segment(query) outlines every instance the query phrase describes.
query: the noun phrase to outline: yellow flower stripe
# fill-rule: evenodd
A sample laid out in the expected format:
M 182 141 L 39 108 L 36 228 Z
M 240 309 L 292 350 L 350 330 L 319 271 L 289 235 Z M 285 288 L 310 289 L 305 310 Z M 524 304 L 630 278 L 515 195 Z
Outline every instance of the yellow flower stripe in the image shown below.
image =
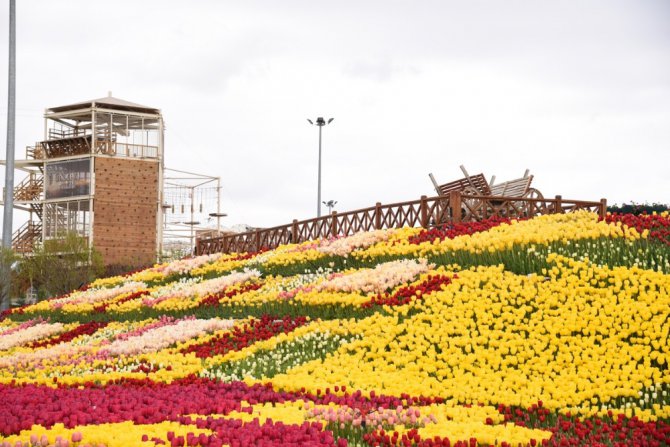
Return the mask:
M 556 214 L 539 216 L 525 221 L 513 221 L 509 224 L 502 224 L 487 231 L 470 235 L 459 236 L 453 239 L 438 240 L 416 244 L 409 244 L 409 237 L 418 233 L 417 229 L 401 229 L 386 242 L 379 243 L 365 250 L 352 252 L 352 256 L 358 259 L 372 259 L 380 256 L 397 255 L 418 257 L 438 254 L 443 252 L 463 250 L 475 253 L 493 252 L 512 248 L 516 244 L 546 244 L 551 242 L 608 237 L 636 240 L 642 237 L 635 229 L 618 223 L 609 224 L 603 221 L 598 221 L 598 215 L 583 210 L 568 214 Z
M 191 276 L 203 276 L 210 273 L 215 272 L 218 274 L 223 274 L 242 267 L 246 265 L 248 261 L 246 260 L 239 260 L 235 261 L 231 260 L 229 256 L 221 258 L 213 263 L 202 266 L 191 270 Z
M 447 437 L 454 440 L 467 440 L 476 437 L 480 443 L 494 444 L 498 441 L 504 440 L 515 445 L 519 444 L 526 445 L 532 438 L 539 442 L 544 439 L 548 439 L 552 436 L 550 431 L 536 430 L 510 424 L 504 425 L 486 425 L 488 418 L 495 424 L 501 424 L 504 419 L 494 406 L 477 406 L 467 407 L 459 405 L 445 404 L 434 404 L 429 406 L 417 407 L 423 415 L 432 414 L 437 422 L 426 424 L 418 429 L 419 434 L 423 439 L 433 438 L 439 436 L 443 438 Z M 282 422 L 286 424 L 300 424 L 307 420 L 317 420 L 309 417 L 304 400 L 298 400 L 293 402 L 275 403 L 265 403 L 250 405 L 246 402 L 242 402 L 242 409 L 251 409 L 250 413 L 246 411 L 234 411 L 225 416 L 221 415 L 213 416 L 230 419 L 237 419 L 248 422 L 257 418 L 261 424 L 269 420 Z M 400 434 L 406 433 L 410 429 L 400 425 L 396 425 L 389 431 L 396 431 Z M 331 403 L 327 405 L 312 405 L 312 408 L 317 407 L 326 408 L 330 407 L 337 409 L 338 405 Z
M 551 438 L 551 432 L 537 429 L 531 429 L 511 424 L 502 424 L 503 418 L 494 406 L 473 406 L 468 408 L 463 406 L 435 405 L 421 407 L 422 414 L 431 414 L 435 416 L 437 421 L 418 429 L 419 435 L 424 439 L 429 439 L 438 436 L 455 440 L 468 440 L 476 437 L 479 444 L 496 445 L 503 440 L 512 445 L 528 445 L 532 438 L 540 444 L 542 440 Z M 486 425 L 487 418 L 491 419 L 496 425 Z
M 33 425 L 30 430 L 25 430 L 16 435 L 10 436 L 2 439 L 6 442 L 10 442 L 13 446 L 17 441 L 30 444 L 30 435 L 34 434 L 41 438 L 44 434 L 48 438 L 50 445 L 54 445 L 57 437 L 70 440 L 73 433 L 78 432 L 83 436 L 81 445 L 85 444 L 94 445 L 104 445 L 108 447 L 149 446 L 155 445 L 151 439 L 155 437 L 164 440 L 168 446 L 167 432 L 172 431 L 177 436 L 186 436 L 187 432 L 212 434 L 210 430 L 197 428 L 195 424 L 189 425 L 168 421 L 155 424 L 136 424 L 131 420 L 118 423 L 110 423 L 86 425 L 80 425 L 73 429 L 65 428 L 61 422 L 48 429 L 38 425 Z M 141 442 L 144 434 L 148 435 L 149 441 Z
M 114 277 L 103 278 L 99 278 L 95 280 L 89 284 L 89 288 L 100 288 L 111 287 L 119 285 L 127 279 L 122 276 L 112 276 Z
M 653 384 L 670 383 L 670 378 L 663 368 L 670 358 L 670 348 L 667 342 L 670 325 L 670 276 L 648 270 L 598 267 L 586 261 L 578 261 L 553 255 L 549 260 L 556 263 L 549 273 L 550 279 L 535 275 L 516 275 L 497 267 L 478 267 L 459 273 L 459 280 L 411 305 L 420 312 L 401 323 L 396 317 L 371 317 L 358 324 L 368 326 L 362 339 L 355 340 L 324 361 L 315 360 L 276 376 L 271 380 L 277 388 L 293 390 L 303 387 L 313 391 L 343 383 L 352 388 L 397 395 L 402 394 L 451 397 L 459 402 L 529 406 L 541 399 L 551 410 L 575 406 L 588 413 L 599 411 L 603 403 L 612 409 L 617 397 L 636 396 L 638 391 Z M 668 413 L 670 408 L 664 406 L 654 413 L 660 417 Z M 388 310 L 404 315 L 408 306 Z
M 127 280 L 145 282 L 156 281 L 164 279 L 165 275 L 161 272 L 148 269 L 136 273 L 130 276 Z
M 130 292 L 126 293 L 122 293 L 109 300 L 102 301 L 93 303 L 86 303 L 66 304 L 62 306 L 62 311 L 72 313 L 88 313 L 93 312 L 95 307 L 103 304 L 110 303 L 108 310 L 117 309 L 125 304 L 117 305 L 116 303 L 124 299 L 135 292 Z M 132 303 L 136 301 L 141 302 L 141 298 L 140 300 L 135 299 L 128 303 Z
M 341 335 L 362 333 L 364 329 L 355 319 L 349 320 L 341 320 L 315 321 L 300 327 L 289 333 L 281 333 L 267 340 L 257 342 L 238 351 L 233 351 L 229 352 L 224 355 L 219 355 L 207 358 L 203 363 L 203 369 L 226 362 L 230 362 L 243 359 L 261 350 L 272 350 L 280 343 L 292 341 L 305 335 L 312 332 L 322 332 L 329 331 L 333 334 L 337 334 Z

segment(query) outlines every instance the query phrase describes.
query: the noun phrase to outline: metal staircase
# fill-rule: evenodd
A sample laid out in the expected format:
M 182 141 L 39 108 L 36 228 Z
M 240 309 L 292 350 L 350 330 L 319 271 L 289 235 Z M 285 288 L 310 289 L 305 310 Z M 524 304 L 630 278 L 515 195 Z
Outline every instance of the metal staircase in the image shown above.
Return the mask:
M 41 240 L 42 232 L 42 224 L 30 221 L 28 221 L 23 225 L 14 233 L 12 241 L 12 248 L 16 253 L 25 254 L 33 252 L 36 244 Z
M 37 172 L 31 172 L 28 176 L 19 183 L 14 189 L 14 201 L 23 201 L 27 202 L 41 199 L 44 183 L 44 179 L 42 174 Z

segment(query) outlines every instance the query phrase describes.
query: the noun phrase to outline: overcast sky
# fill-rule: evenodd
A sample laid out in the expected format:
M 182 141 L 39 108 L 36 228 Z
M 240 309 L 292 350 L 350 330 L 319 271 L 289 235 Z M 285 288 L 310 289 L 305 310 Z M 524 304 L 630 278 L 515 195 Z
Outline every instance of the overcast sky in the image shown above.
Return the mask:
M 25 147 L 43 139 L 43 109 L 106 96 L 109 90 L 116 97 L 161 109 L 166 123 L 166 166 L 222 177 L 225 224 L 275 225 L 316 216 L 318 133 L 305 119 L 336 118 L 323 132 L 323 200 L 336 199 L 338 211 L 413 199 L 432 194 L 429 171 L 442 183 L 462 177 L 459 166 L 503 180 L 520 177 L 527 167 L 535 176 L 534 185 L 547 196 L 562 194 L 564 198 L 670 203 L 670 2 L 661 0 L 599 1 L 230 1 L 77 1 L 19 0 L 18 5 L 16 158 L 25 158 Z M 0 139 L 4 159 L 6 135 L 8 0 L 3 0 L 0 16 Z

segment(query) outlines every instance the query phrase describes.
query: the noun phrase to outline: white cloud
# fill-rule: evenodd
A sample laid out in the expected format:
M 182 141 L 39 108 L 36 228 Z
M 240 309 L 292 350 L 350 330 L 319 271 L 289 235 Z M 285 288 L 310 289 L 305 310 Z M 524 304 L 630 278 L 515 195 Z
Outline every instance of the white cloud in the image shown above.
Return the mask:
M 274 225 L 315 215 L 316 202 L 317 130 L 305 118 L 336 117 L 323 131 L 323 200 L 336 199 L 339 211 L 409 199 L 433 192 L 426 173 L 433 171 L 442 182 L 461 177 L 458 165 L 502 179 L 518 177 L 529 167 L 542 191 L 570 198 L 669 202 L 670 123 L 670 8 L 662 1 L 617 2 L 453 1 L 234 2 L 116 1 L 112 7 L 85 1 L 52 2 L 35 0 L 18 4 L 18 36 L 17 156 L 22 159 L 25 147 L 42 138 L 42 109 L 102 96 L 110 90 L 118 97 L 161 108 L 166 121 L 167 166 L 223 177 L 226 224 Z M 6 35 L 0 39 L 0 60 L 7 60 Z M 0 110 L 0 133 L 4 142 L 6 115 Z M 6 89 L 0 88 L 0 104 L 6 103 Z M 6 85 L 6 70 L 1 70 L 0 85 Z M 0 22 L 6 24 L 7 10 L 2 10 Z

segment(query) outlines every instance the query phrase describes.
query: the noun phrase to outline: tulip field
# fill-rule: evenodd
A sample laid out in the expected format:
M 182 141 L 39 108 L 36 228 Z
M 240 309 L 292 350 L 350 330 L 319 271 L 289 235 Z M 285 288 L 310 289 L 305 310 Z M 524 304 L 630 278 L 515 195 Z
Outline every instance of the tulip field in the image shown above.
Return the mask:
M 413 228 L 381 230 L 278 247 L 260 252 L 204 255 L 96 281 L 66 295 L 5 312 L 0 317 L 0 446 L 289 446 L 670 446 L 670 215 L 609 215 L 604 220 L 586 210 L 516 221 L 498 218 L 429 229 Z

